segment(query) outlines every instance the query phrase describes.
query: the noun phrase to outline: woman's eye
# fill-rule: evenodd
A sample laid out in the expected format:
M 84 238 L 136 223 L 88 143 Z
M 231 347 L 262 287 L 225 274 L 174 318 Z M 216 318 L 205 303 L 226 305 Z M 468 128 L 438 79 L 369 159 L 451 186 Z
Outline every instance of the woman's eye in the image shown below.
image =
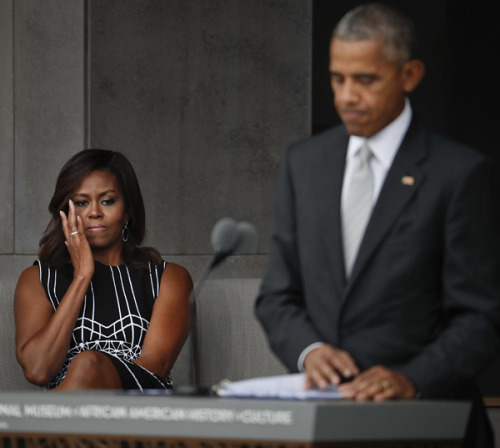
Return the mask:
M 74 201 L 74 205 L 77 207 L 81 207 L 85 206 L 87 202 L 85 201 Z
M 114 199 L 110 198 L 111 199 L 106 199 L 102 201 L 103 205 L 112 205 L 115 201 Z

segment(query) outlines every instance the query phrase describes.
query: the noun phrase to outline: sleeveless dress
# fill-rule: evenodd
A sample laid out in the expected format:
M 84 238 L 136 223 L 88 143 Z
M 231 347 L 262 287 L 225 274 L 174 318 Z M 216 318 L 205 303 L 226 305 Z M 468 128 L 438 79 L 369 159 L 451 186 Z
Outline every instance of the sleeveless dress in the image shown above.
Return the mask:
M 149 267 L 149 269 L 139 270 L 122 265 L 118 266 L 108 266 L 96 261 L 94 274 L 83 302 L 81 311 L 74 328 L 66 359 L 63 366 L 54 379 L 47 386 L 47 390 L 56 387 L 65 377 L 72 359 L 78 354 L 87 350 L 94 350 L 102 352 L 112 361 L 120 376 L 123 389 L 172 389 L 170 374 L 167 378 L 161 378 L 144 368 L 132 362 L 140 356 L 144 339 L 151 317 L 153 306 L 159 292 L 161 277 L 167 263 Z M 65 274 L 60 270 L 44 265 L 38 260 L 33 264 L 38 264 L 41 282 L 54 309 L 57 309 L 73 278 L 72 272 Z

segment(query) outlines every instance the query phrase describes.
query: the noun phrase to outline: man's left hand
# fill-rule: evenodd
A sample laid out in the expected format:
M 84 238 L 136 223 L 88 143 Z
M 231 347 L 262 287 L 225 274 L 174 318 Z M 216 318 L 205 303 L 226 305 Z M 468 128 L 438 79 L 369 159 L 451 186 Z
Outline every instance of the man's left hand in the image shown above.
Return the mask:
M 351 382 L 340 385 L 339 390 L 345 397 L 360 401 L 372 400 L 377 401 L 383 401 L 391 399 L 410 399 L 415 397 L 416 393 L 416 389 L 413 383 L 404 375 L 381 366 L 375 366 L 356 376 Z

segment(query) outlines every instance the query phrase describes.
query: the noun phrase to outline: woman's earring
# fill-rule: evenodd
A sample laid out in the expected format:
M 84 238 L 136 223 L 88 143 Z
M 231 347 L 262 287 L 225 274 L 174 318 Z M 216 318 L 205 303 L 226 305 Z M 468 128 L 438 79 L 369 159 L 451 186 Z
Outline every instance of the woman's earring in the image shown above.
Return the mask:
M 128 240 L 129 238 L 129 231 L 128 224 L 129 223 L 125 222 L 121 233 L 122 239 L 122 240 L 125 244 Z

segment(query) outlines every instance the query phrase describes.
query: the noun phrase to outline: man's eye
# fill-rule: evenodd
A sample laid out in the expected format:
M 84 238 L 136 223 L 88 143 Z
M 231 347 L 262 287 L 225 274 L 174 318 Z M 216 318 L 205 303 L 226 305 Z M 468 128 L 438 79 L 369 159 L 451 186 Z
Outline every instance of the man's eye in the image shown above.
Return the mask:
M 340 76 L 336 75 L 332 75 L 331 78 L 332 83 L 339 84 L 341 84 L 343 82 L 343 78 Z
M 358 78 L 358 81 L 360 84 L 365 86 L 373 84 L 376 78 L 372 76 L 362 76 Z

